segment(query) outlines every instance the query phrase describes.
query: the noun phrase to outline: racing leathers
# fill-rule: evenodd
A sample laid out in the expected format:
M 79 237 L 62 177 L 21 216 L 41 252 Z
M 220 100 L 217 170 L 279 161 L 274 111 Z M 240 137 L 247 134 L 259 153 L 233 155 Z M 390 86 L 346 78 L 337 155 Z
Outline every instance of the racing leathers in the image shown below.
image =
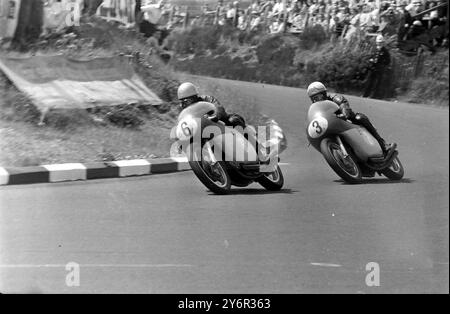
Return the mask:
M 240 126 L 245 129 L 245 121 L 243 117 L 235 113 L 231 114 L 228 114 L 225 110 L 225 109 L 215 97 L 208 95 L 199 95 L 197 101 L 203 101 L 211 103 L 215 105 L 216 109 L 216 115 L 217 119 L 223 122 L 227 125 L 235 127 L 236 126 Z
M 327 100 L 333 101 L 335 103 L 340 107 L 339 113 L 345 118 L 355 124 L 360 125 L 366 128 L 374 137 L 380 145 L 384 153 L 386 154 L 390 147 L 380 135 L 369 119 L 365 114 L 361 113 L 356 113 L 352 110 L 348 101 L 344 96 L 340 95 L 335 95 L 333 96 L 327 95 Z

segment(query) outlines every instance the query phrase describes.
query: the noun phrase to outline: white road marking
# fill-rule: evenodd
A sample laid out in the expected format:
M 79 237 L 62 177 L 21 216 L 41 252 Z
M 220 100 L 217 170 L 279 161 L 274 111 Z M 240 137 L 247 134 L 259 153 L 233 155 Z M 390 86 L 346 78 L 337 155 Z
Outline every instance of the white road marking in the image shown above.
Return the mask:
M 195 265 L 187 264 L 79 264 L 81 268 L 85 267 L 89 267 L 96 268 L 94 267 L 105 268 L 157 268 L 180 267 L 192 267 Z M 4 264 L 0 266 L 0 268 L 65 268 L 67 264 Z
M 329 267 L 341 267 L 343 266 L 339 264 L 327 263 L 309 263 L 314 266 Z

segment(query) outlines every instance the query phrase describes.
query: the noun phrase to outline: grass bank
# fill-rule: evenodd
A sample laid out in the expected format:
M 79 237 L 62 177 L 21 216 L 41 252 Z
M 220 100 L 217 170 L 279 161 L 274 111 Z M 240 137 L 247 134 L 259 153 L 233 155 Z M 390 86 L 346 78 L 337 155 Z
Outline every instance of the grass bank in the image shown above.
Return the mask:
M 372 40 L 365 39 L 357 40 L 344 44 L 337 42 L 332 44 L 320 27 L 308 28 L 302 35 L 282 34 L 264 34 L 255 32 L 245 33 L 224 27 L 194 27 L 183 31 L 173 32 L 167 40 L 168 46 L 176 53 L 172 63 L 175 69 L 189 73 L 208 76 L 305 88 L 311 81 L 320 80 L 338 92 L 357 95 L 361 95 L 366 83 L 370 58 L 375 48 Z M 386 44 L 391 52 L 391 67 L 386 71 L 379 99 L 400 99 L 404 101 L 445 106 L 448 102 L 448 48 L 435 54 L 425 53 L 418 69 L 416 65 L 416 58 L 403 55 L 394 48 L 395 38 L 389 38 Z M 417 69 L 418 76 L 414 75 Z M 201 37 L 201 41 L 195 39 Z
M 109 108 L 95 108 L 89 111 L 80 110 L 50 111 L 45 117 L 44 124 L 38 125 L 41 115 L 29 98 L 18 90 L 4 75 L 0 73 L 0 166 L 29 166 L 53 163 L 81 162 L 163 157 L 169 156 L 172 143 L 170 132 L 175 123 L 179 110 L 175 92 L 181 80 L 174 71 L 157 57 L 149 53 L 151 49 L 147 40 L 134 30 L 123 29 L 118 26 L 93 17 L 86 21 L 79 27 L 65 30 L 65 32 L 47 37 L 26 47 L 21 47 L 21 51 L 2 48 L 0 53 L 14 56 L 35 54 L 48 55 L 61 53 L 72 58 L 89 58 L 102 56 L 125 55 L 129 56 L 133 62 L 135 70 L 149 88 L 155 92 L 164 102 L 160 107 L 149 107 L 125 105 Z M 258 110 L 250 100 L 244 100 L 230 91 L 211 84 L 210 86 L 202 86 L 202 92 L 214 95 L 220 99 L 226 99 L 225 104 L 235 108 L 250 121 L 255 121 L 259 115 Z
M 170 155 L 170 148 L 173 141 L 170 137 L 171 128 L 175 125 L 179 110 L 176 98 L 176 89 L 183 78 L 179 78 L 171 69 L 157 58 L 145 53 L 146 49 L 145 43 L 138 37 L 134 43 L 128 36 L 126 43 L 133 43 L 133 46 L 125 46 L 115 52 L 132 55 L 136 71 L 144 81 L 165 103 L 158 107 L 145 107 L 124 105 L 111 108 L 95 108 L 89 111 L 79 110 L 51 111 L 47 114 L 43 125 L 38 125 L 40 114 L 29 98 L 18 90 L 4 75 L 0 74 L 0 166 L 30 166 L 55 163 L 104 161 L 145 158 L 166 157 Z M 240 113 L 249 121 L 255 123 L 260 116 L 259 109 L 251 99 L 243 99 L 231 90 L 223 89 L 211 82 L 208 86 L 201 86 L 201 92 L 214 95 L 223 101 L 229 110 L 234 110 Z M 85 47 L 86 41 L 78 48 L 68 47 L 75 40 L 79 41 L 87 37 L 78 38 L 69 41 L 59 48 L 55 47 L 56 42 L 47 44 L 43 49 L 37 49 L 34 53 L 51 54 L 58 50 L 75 57 L 109 55 L 114 42 L 105 47 L 92 45 Z M 14 51 L 6 51 L 11 54 L 18 54 Z

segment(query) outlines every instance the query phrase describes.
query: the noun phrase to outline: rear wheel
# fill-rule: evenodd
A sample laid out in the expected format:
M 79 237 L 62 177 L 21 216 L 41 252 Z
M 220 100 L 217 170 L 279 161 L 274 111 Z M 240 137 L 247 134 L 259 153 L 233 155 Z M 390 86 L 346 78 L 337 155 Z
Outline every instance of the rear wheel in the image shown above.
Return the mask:
M 362 179 L 362 173 L 360 169 L 353 156 L 349 154 L 346 158 L 341 149 L 340 145 L 329 138 L 325 138 L 321 143 L 320 148 L 323 155 L 325 159 L 330 166 L 335 172 L 335 173 L 345 181 L 353 184 L 360 183 Z
M 385 176 L 391 180 L 400 180 L 403 178 L 404 174 L 404 169 L 397 155 L 392 161 L 391 165 L 387 168 L 381 171 Z
M 275 171 L 267 174 L 259 178 L 258 178 L 257 182 L 263 186 L 265 188 L 270 191 L 280 191 L 284 184 L 284 178 L 280 167 L 277 164 L 277 167 Z
M 216 194 L 225 194 L 229 193 L 231 186 L 231 180 L 229 175 L 227 171 L 225 163 L 222 161 L 216 161 L 215 163 L 208 159 L 208 155 L 204 147 L 201 154 L 201 158 L 197 158 L 196 154 L 193 161 L 188 161 L 193 171 L 200 181 L 211 191 Z

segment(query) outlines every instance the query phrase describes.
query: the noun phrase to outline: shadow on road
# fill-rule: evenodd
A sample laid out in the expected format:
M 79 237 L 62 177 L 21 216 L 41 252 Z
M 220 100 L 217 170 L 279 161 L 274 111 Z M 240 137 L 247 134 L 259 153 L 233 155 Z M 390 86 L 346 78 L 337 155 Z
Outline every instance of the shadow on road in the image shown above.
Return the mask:
M 241 188 L 243 189 L 235 188 L 237 189 L 233 189 L 226 195 L 258 195 L 279 194 L 293 194 L 297 192 L 299 192 L 298 191 L 290 189 L 283 189 L 279 191 L 270 191 L 263 189 L 259 189 Z M 215 196 L 219 196 L 209 191 L 208 195 Z
M 392 180 L 385 178 L 370 178 L 368 179 L 363 179 L 363 181 L 359 184 L 394 184 L 409 183 L 413 183 L 416 181 L 408 178 L 406 178 L 399 180 Z M 351 184 L 346 182 L 341 179 L 337 179 L 339 180 L 335 180 L 332 182 L 340 183 L 343 185 L 354 185 L 356 184 Z

